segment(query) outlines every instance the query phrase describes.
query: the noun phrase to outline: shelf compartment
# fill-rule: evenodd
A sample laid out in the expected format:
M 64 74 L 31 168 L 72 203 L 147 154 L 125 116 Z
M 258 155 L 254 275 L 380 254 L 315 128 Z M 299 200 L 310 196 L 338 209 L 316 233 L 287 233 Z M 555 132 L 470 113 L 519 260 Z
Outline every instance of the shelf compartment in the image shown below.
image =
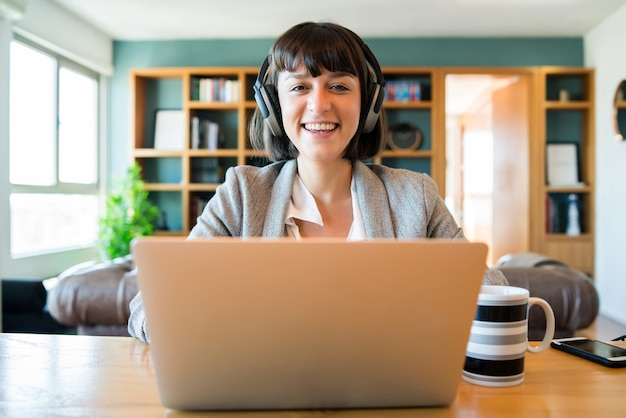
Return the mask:
M 231 157 L 221 158 L 223 157 L 192 157 L 190 163 L 190 184 L 219 184 L 223 182 L 225 173 L 227 169 L 237 165 L 237 158 Z
M 418 72 L 408 72 L 403 69 L 397 68 L 388 68 L 383 70 L 386 83 L 386 92 L 385 105 L 399 104 L 424 103 L 430 103 L 432 100 L 432 76 L 431 72 L 426 71 L 422 73 Z M 415 95 L 416 87 L 419 93 L 417 100 L 414 99 Z
M 157 226 L 157 231 L 169 233 L 177 235 L 184 233 L 183 228 L 182 199 L 182 191 L 149 191 L 148 198 L 159 210 L 160 213 L 159 222 Z M 163 218 L 165 218 L 165 226 L 163 223 Z M 164 229 L 166 225 L 168 229 Z
M 236 110 L 199 109 L 195 108 L 190 110 L 189 123 L 189 149 L 220 150 L 225 149 L 236 150 L 238 147 L 238 114 Z M 208 133 L 210 122 L 216 127 L 215 137 Z M 196 122 L 194 128 L 194 118 Z
M 546 81 L 545 100 L 550 101 L 573 102 L 590 100 L 589 93 L 589 73 L 561 73 L 547 74 Z M 564 101 L 562 95 L 565 91 L 568 97 Z
M 156 114 L 158 110 L 182 110 L 183 106 L 181 95 L 180 93 L 183 87 L 183 79 L 168 73 L 168 77 L 164 78 L 157 78 L 151 75 L 137 75 L 133 83 L 135 96 L 134 100 L 135 106 L 135 137 L 134 135 L 135 148 L 154 148 L 155 129 L 156 121 Z
M 414 108 L 397 108 L 397 109 L 386 111 L 388 129 L 390 129 L 397 124 L 408 123 L 417 127 L 422 133 L 422 140 L 417 150 L 432 150 L 432 113 L 430 109 Z M 390 148 L 387 144 L 384 149 L 389 150 Z
M 181 184 L 183 180 L 182 176 L 183 170 L 182 171 L 183 162 L 181 157 L 175 156 L 177 157 L 164 157 L 136 158 L 137 163 L 142 167 L 142 177 L 145 183 L 156 183 L 168 185 Z
M 574 142 L 580 145 L 585 137 L 587 123 L 588 113 L 580 110 L 548 110 L 546 113 L 546 143 L 561 143 Z

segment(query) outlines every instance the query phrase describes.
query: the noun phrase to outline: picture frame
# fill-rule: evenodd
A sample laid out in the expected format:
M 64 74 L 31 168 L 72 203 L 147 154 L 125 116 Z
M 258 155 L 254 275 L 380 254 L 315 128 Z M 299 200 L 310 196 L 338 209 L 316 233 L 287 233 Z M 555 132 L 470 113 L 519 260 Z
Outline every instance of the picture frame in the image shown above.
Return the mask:
M 181 110 L 157 110 L 155 121 L 155 129 L 154 148 L 160 150 L 183 150 L 185 143 L 185 113 Z
M 579 175 L 578 144 L 574 143 L 551 143 L 546 145 L 546 166 L 547 184 L 551 186 L 581 186 L 585 184 L 580 181 Z

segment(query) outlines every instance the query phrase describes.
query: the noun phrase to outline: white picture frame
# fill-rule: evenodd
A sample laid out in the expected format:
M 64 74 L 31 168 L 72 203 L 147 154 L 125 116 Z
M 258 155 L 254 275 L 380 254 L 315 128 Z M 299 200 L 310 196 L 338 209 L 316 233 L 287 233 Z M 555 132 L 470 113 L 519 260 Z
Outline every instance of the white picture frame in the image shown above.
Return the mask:
M 155 129 L 154 148 L 160 150 L 183 150 L 185 143 L 185 116 L 183 110 L 158 110 L 156 114 Z
M 584 184 L 579 179 L 578 147 L 576 143 L 556 143 L 552 144 L 548 144 L 546 150 L 546 158 L 547 180 L 548 185 L 553 186 L 580 186 Z

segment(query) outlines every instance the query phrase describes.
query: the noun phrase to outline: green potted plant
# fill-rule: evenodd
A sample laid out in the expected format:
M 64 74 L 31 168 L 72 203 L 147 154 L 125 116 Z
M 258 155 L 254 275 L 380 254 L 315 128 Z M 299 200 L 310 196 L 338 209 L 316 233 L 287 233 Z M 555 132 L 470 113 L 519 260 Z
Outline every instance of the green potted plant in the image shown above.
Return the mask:
M 141 167 L 135 162 L 127 170 L 123 178 L 114 180 L 110 193 L 106 199 L 105 214 L 99 220 L 99 234 L 98 238 L 101 257 L 106 260 L 110 260 L 130 254 L 130 242 L 137 237 L 151 235 L 159 214 L 158 208 L 148 200 L 148 193 L 145 189 L 141 174 Z

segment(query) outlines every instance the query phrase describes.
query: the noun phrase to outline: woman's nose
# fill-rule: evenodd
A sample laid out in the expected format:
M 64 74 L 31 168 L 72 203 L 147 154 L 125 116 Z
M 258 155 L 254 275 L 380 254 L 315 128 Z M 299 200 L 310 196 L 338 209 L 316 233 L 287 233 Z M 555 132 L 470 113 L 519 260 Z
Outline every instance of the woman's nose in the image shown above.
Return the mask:
M 308 109 L 313 112 L 317 113 L 321 113 L 331 108 L 331 96 L 329 92 L 322 88 L 315 88 L 312 89 L 308 99 Z

